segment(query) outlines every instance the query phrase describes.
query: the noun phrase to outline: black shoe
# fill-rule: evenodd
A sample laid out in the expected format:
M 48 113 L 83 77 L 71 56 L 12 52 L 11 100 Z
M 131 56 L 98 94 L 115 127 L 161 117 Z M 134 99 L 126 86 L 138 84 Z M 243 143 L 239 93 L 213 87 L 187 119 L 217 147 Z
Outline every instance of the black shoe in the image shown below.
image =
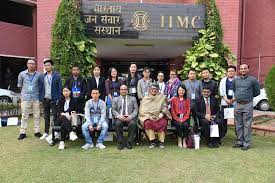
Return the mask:
M 20 134 L 18 138 L 18 140 L 24 140 L 22 139 L 26 138 L 26 134 Z
M 118 150 L 122 150 L 124 147 L 123 143 L 119 143 L 118 146 Z
M 132 143 L 131 142 L 127 142 L 127 149 L 132 149 Z
M 240 148 L 244 146 L 240 144 L 234 144 L 236 145 L 232 146 L 232 148 Z
M 251 147 L 248 146 L 244 146 L 240 148 L 242 149 L 240 150 L 246 151 Z
M 219 148 L 220 144 L 219 143 L 215 143 L 213 144 L 214 148 Z
M 39 138 L 43 135 L 39 132 L 38 132 L 34 134 L 34 136 Z
M 208 143 L 208 147 L 210 148 L 214 148 L 214 144 L 212 143 Z

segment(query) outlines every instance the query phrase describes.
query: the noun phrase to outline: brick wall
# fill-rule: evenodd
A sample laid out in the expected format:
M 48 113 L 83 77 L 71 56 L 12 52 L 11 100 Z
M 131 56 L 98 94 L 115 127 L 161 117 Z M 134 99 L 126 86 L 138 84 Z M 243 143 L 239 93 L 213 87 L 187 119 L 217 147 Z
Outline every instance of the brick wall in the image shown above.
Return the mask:
M 37 0 L 37 54 L 38 66 L 38 70 L 43 70 L 43 59 L 45 58 L 49 58 L 50 54 L 51 34 L 51 28 L 53 23 L 55 19 L 56 12 L 58 8 L 58 6 L 61 0 L 55 0 L 50 2 L 45 0 Z

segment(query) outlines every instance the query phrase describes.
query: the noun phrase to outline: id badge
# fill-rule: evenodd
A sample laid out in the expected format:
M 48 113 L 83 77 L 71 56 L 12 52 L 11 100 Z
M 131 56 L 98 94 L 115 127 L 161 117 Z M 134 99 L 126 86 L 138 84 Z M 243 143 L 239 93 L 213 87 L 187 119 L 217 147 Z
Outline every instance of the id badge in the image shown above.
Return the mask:
M 183 114 L 180 114 L 180 117 L 178 118 L 182 119 L 183 118 Z
M 96 124 L 98 123 L 98 116 L 94 116 L 93 119 L 93 123 Z
M 135 94 L 136 92 L 136 88 L 132 87 L 131 89 L 130 87 L 130 93 Z
M 114 97 L 117 97 L 119 95 L 117 94 L 119 93 L 115 92 L 113 93 Z
M 191 99 L 194 100 L 196 96 L 195 97 L 195 93 L 192 93 L 191 95 Z
M 148 96 L 148 92 L 145 92 L 144 95 L 147 96 Z
M 229 96 L 233 96 L 233 90 L 228 90 L 228 94 Z
M 31 92 L 32 92 L 32 86 L 31 84 L 28 88 L 28 91 Z

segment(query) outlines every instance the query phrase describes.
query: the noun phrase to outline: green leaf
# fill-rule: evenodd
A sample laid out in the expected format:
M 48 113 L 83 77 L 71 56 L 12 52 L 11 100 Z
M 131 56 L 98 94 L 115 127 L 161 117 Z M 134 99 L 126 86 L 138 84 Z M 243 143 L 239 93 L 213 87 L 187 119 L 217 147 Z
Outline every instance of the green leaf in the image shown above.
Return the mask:
M 194 68 L 196 68 L 198 64 L 198 62 L 192 62 L 192 63 L 191 67 Z
M 220 56 L 216 53 L 211 53 L 213 54 L 209 54 L 210 57 L 215 58 L 219 57 Z
M 206 43 L 205 48 L 208 50 L 212 50 L 213 48 L 211 45 L 207 44 Z

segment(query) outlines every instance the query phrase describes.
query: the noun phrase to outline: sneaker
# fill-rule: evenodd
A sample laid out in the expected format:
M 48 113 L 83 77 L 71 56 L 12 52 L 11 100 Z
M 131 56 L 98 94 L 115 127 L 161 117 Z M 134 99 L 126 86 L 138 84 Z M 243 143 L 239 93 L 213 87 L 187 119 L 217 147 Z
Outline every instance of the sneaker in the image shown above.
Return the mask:
M 39 132 L 38 132 L 34 134 L 34 136 L 39 138 L 43 135 Z
M 60 150 L 64 150 L 65 146 L 65 142 L 64 141 L 60 141 L 59 146 L 58 150 L 59 149 Z
M 52 134 L 48 135 L 45 139 L 47 141 L 50 146 L 52 146 L 53 145 Z
M 240 148 L 244 146 L 240 144 L 234 144 L 236 145 L 232 146 L 232 148 Z
M 75 141 L 77 138 L 78 140 L 78 138 L 74 132 L 70 132 L 69 135 L 69 139 L 73 141 Z
M 122 150 L 124 147 L 123 143 L 119 143 L 117 148 L 119 149 L 117 150 Z
M 54 132 L 55 136 L 55 139 L 60 139 L 60 132 Z
M 183 139 L 183 143 L 182 147 L 185 148 L 187 148 L 186 139 Z
M 251 147 L 248 146 L 244 146 L 240 148 L 242 149 L 240 150 L 246 151 Z
M 210 148 L 214 148 L 214 144 L 212 143 L 208 143 L 208 147 Z
M 160 142 L 159 145 L 160 148 L 163 149 L 165 147 L 164 144 L 165 143 Z
M 86 150 L 94 147 L 94 146 L 95 145 L 91 144 L 86 143 L 83 147 L 82 145 L 82 149 Z
M 150 143 L 152 144 L 149 146 L 150 149 L 155 148 L 156 144 L 157 143 L 152 142 L 154 143 Z
M 98 143 L 97 142 L 96 147 L 100 149 L 105 149 L 107 147 L 102 144 L 104 143 Z
M 40 138 L 42 140 L 44 140 L 47 136 L 48 138 L 48 133 L 44 133 Z
M 22 139 L 26 138 L 26 134 L 20 134 L 18 138 L 18 140 L 24 140 Z
M 131 142 L 127 142 L 127 149 L 132 149 L 133 147 L 132 148 L 132 143 Z

